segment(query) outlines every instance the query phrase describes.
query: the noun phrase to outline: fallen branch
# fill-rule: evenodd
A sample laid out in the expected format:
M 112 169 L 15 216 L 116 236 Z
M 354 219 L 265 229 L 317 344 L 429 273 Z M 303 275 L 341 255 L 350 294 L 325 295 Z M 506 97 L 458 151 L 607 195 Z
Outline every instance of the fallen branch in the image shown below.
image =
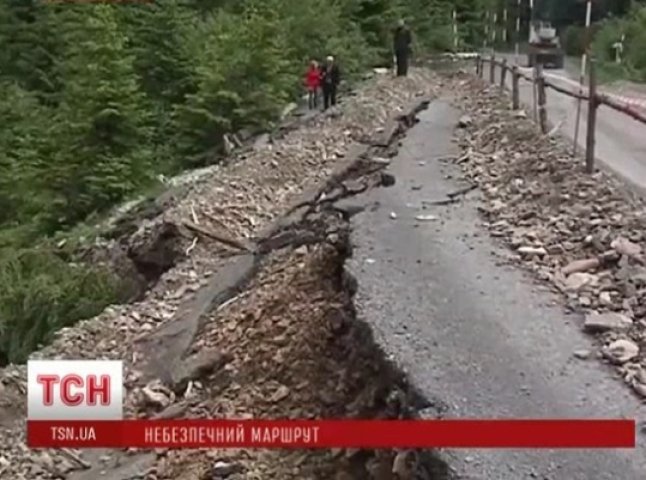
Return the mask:
M 197 225 L 200 223 L 195 210 L 194 203 L 195 202 L 191 202 L 190 209 L 193 222 L 194 223 Z
M 459 201 L 459 197 L 466 194 L 471 191 L 476 189 L 478 185 L 470 185 L 446 194 L 448 198 L 440 200 L 432 201 L 422 200 L 422 203 L 428 205 L 448 205 L 460 202 Z
M 453 192 L 448 193 L 447 196 L 451 199 L 453 199 L 459 196 L 464 195 L 477 188 L 477 185 L 470 185 L 466 187 L 464 187 Z
M 351 197 L 357 195 L 366 191 L 369 187 L 368 183 L 363 183 L 359 188 L 351 189 L 344 183 L 338 183 L 341 191 L 331 196 L 326 196 L 324 191 L 316 199 L 303 201 L 293 206 L 286 214 L 289 215 L 303 207 L 307 207 L 310 211 L 321 205 L 326 204 L 334 203 L 341 199 Z
M 601 262 L 599 258 L 591 258 L 587 259 L 577 260 L 571 262 L 562 269 L 562 273 L 566 276 L 575 273 L 585 272 L 596 269 L 600 266 Z
M 202 212 L 202 215 L 206 217 L 213 223 L 219 225 L 220 228 L 225 231 L 229 230 L 229 229 L 226 224 L 219 219 L 213 215 L 207 212 Z
M 193 223 L 193 222 L 186 220 L 182 222 L 183 226 L 195 232 L 213 240 L 215 240 L 228 246 L 247 252 L 254 250 L 240 241 L 225 234 L 217 232 L 202 226 Z
M 422 200 L 422 203 L 428 205 L 434 205 L 438 206 L 447 205 L 451 204 L 458 203 L 459 200 L 456 198 L 450 198 L 441 200 L 434 201 L 430 201 Z
M 469 160 L 474 154 L 473 150 L 469 148 L 469 150 L 465 152 L 462 156 L 454 156 L 452 162 L 454 164 L 460 165 L 465 162 Z
M 186 256 L 189 256 L 196 246 L 199 238 L 195 237 L 192 242 L 190 246 L 187 249 L 185 253 Z
M 74 462 L 80 466 L 85 469 L 89 469 L 93 466 L 91 464 L 83 459 L 77 454 L 68 448 L 61 448 L 60 453 L 67 457 L 70 460 Z
M 613 249 L 601 254 L 596 257 L 577 260 L 572 261 L 561 269 L 561 273 L 566 276 L 576 273 L 583 273 L 601 268 L 606 268 L 618 262 L 621 257 L 621 254 Z

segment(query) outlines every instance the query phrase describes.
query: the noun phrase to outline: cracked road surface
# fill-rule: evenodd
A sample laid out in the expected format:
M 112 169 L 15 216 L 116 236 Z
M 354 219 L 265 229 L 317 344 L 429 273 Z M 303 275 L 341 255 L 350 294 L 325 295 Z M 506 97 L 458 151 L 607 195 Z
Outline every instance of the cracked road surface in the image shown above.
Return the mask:
M 380 344 L 411 375 L 411 379 L 446 417 L 497 418 L 646 418 L 646 411 L 623 384 L 612 377 L 612 371 L 594 359 L 580 360 L 573 357 L 574 351 L 591 347 L 591 340 L 580 332 L 580 317 L 565 315 L 556 298 L 518 270 L 498 265 L 496 254 L 504 252 L 479 225 L 476 191 L 455 205 L 421 207 L 422 200 L 439 200 L 462 185 L 452 179 L 460 176 L 457 168 L 437 160 L 455 153 L 457 148 L 450 140 L 460 114 L 444 101 L 435 101 L 420 116 L 420 123 L 410 130 L 389 170 L 398 180 L 392 188 L 372 190 L 361 200 L 372 206 L 353 218 L 354 254 L 349 266 L 358 279 L 357 303 L 360 315 L 371 323 Z M 448 450 L 443 453 L 460 478 L 495 480 L 549 479 L 558 480 L 645 479 L 646 454 L 641 436 L 636 450 Z M 434 215 L 437 219 L 417 220 L 418 215 Z

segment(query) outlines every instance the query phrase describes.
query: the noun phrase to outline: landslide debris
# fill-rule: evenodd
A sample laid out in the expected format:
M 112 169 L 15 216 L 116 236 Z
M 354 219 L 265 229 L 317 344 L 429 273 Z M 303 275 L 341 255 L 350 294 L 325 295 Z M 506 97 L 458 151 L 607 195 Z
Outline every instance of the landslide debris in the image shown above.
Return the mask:
M 646 243 L 646 212 L 643 201 L 632 196 L 620 181 L 600 171 L 591 176 L 584 173 L 582 159 L 573 159 L 564 140 L 539 134 L 536 125 L 522 112 L 511 111 L 509 98 L 501 96 L 498 88 L 489 86 L 465 73 L 447 77 L 447 87 L 456 94 L 456 103 L 468 114 L 470 122 L 462 122 L 456 133 L 463 155 L 453 160 L 461 165 L 468 179 L 482 190 L 484 199 L 481 211 L 491 235 L 504 241 L 512 251 L 503 261 L 527 266 L 554 291 L 564 296 L 568 310 L 582 316 L 581 328 L 596 336 L 600 347 L 597 356 L 616 365 L 623 379 L 641 398 L 646 398 L 646 263 L 642 248 Z
M 210 315 L 194 345 L 195 350 L 224 352 L 230 360 L 220 370 L 191 389 L 187 416 L 233 418 L 401 418 L 413 415 L 416 398 L 399 373 L 385 361 L 382 352 L 376 347 L 369 326 L 355 319 L 350 287 L 352 283 L 342 267 L 347 253 L 347 234 L 343 240 L 333 245 L 327 242 L 289 252 L 283 251 L 272 254 L 269 262 L 247 291 L 226 307 Z M 322 478 L 355 479 L 433 478 L 435 464 L 426 452 L 410 452 L 410 477 L 395 477 L 393 473 L 396 451 L 320 450 L 302 451 L 258 450 L 213 450 L 206 452 L 169 451 L 160 454 L 156 468 L 157 478 L 191 480 L 218 478 L 269 478 L 292 479 Z M 225 475 L 218 473 L 226 465 L 236 473 Z
M 430 73 L 417 70 L 406 80 L 378 74 L 328 113 L 311 118 L 274 140 L 240 154 L 227 165 L 217 166 L 187 185 L 185 193 L 168 202 L 163 212 L 142 222 L 128 238 L 147 239 L 170 224 L 181 233 L 175 247 L 183 252 L 184 259 L 162 274 L 158 282 L 136 303 L 110 307 L 100 316 L 59 332 L 55 341 L 31 358 L 124 359 L 127 394 L 125 409 L 129 416 L 273 417 L 279 414 L 298 416 L 337 414 L 398 415 L 406 411 L 407 386 L 395 373 L 389 374 L 365 327 L 352 321 L 351 280 L 343 274 L 342 261 L 351 251 L 344 233 L 346 212 L 319 197 L 316 205 L 303 205 L 291 230 L 297 235 L 277 243 L 275 233 L 289 232 L 279 220 L 305 191 L 320 189 L 338 165 L 368 144 L 379 144 L 398 130 L 402 123 L 391 119 L 415 98 L 432 93 L 436 82 Z M 111 478 L 174 478 L 236 478 L 256 478 L 262 470 L 278 469 L 277 478 L 326 478 L 332 464 L 355 478 L 393 478 L 357 475 L 355 469 L 392 468 L 394 452 L 380 454 L 361 452 L 321 452 L 311 455 L 283 452 L 219 452 L 222 458 L 195 452 L 95 452 L 28 451 L 24 443 L 26 366 L 10 366 L 0 371 L 0 476 L 11 478 Z M 213 293 L 234 269 L 253 265 L 261 276 L 227 288 L 225 297 Z M 392 183 L 392 179 L 377 172 L 346 172 L 346 179 L 362 180 L 371 186 Z M 164 379 L 150 363 L 152 353 L 172 371 Z M 339 198 L 360 192 L 363 186 L 343 181 Z M 293 253 L 291 246 L 312 230 L 315 235 Z M 409 457 L 421 459 L 411 464 L 427 465 L 427 453 L 411 453 Z M 260 253 L 261 238 L 276 241 Z M 257 264 L 258 255 L 267 253 L 271 260 Z M 325 194 L 335 197 L 334 187 Z

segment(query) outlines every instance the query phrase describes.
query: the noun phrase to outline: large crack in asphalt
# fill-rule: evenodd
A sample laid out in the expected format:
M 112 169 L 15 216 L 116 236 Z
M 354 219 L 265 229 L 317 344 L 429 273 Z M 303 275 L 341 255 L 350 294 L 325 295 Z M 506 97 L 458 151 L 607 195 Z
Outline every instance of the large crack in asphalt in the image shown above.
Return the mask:
M 247 410 L 253 418 L 416 418 L 435 407 L 409 383 L 405 374 L 388 358 L 376 342 L 367 319 L 358 318 L 354 303 L 357 281 L 345 267 L 352 255 L 351 218 L 364 208 L 357 200 L 369 189 L 392 186 L 397 179 L 383 171 L 397 151 L 398 140 L 415 124 L 417 114 L 429 105 L 429 99 L 419 98 L 386 126 L 381 138 L 359 146 L 340 163 L 326 182 L 304 194 L 284 216 L 265 231 L 248 251 L 231 258 L 232 269 L 218 275 L 217 284 L 196 297 L 198 308 L 188 309 L 181 322 L 173 323 L 144 347 L 154 359 L 132 387 L 134 402 L 127 410 L 134 416 L 160 418 L 236 416 L 222 406 L 228 404 L 234 411 Z M 398 479 L 442 480 L 449 478 L 448 465 L 430 450 L 361 450 L 313 450 L 295 455 L 288 451 L 249 451 L 241 457 L 237 452 L 204 453 L 173 451 L 140 452 L 136 455 L 98 453 L 103 460 L 69 478 L 79 480 L 94 478 L 100 470 L 106 480 L 179 478 L 183 479 L 244 478 L 260 465 L 273 472 L 273 478 Z M 266 321 L 273 313 L 279 318 L 289 310 L 312 311 L 307 320 L 287 328 L 288 320 Z M 225 477 L 214 472 L 214 464 L 235 465 Z M 231 338 L 230 330 L 243 331 L 241 338 Z M 288 282 L 283 278 L 290 267 L 295 272 Z M 274 297 L 262 298 L 268 287 Z M 278 296 L 294 288 L 288 298 Z M 271 383 L 277 389 L 272 393 L 267 391 Z M 264 329 L 256 343 L 252 339 Z M 291 362 L 281 356 L 294 356 Z
M 201 325 L 200 321 L 210 310 L 215 309 L 240 293 L 259 270 L 268 254 L 277 249 L 317 243 L 326 238 L 336 239 L 335 226 L 320 220 L 323 213 L 338 212 L 335 202 L 363 192 L 376 186 L 393 184 L 394 178 L 382 172 L 387 163 L 383 161 L 383 156 L 394 156 L 397 139 L 414 124 L 417 113 L 428 106 L 430 100 L 425 97 L 414 99 L 402 112 L 395 115 L 388 121 L 382 133 L 368 144 L 356 144 L 321 185 L 315 185 L 303 194 L 285 214 L 259 234 L 253 245 L 244 248 L 241 253 L 226 260 L 222 268 L 194 298 L 181 307 L 173 319 L 156 332 L 142 339 L 140 345 L 141 357 L 148 359 L 144 375 L 146 379 L 161 378 L 173 384 L 187 369 L 183 360 Z M 348 218 L 352 212 L 344 211 L 343 215 Z

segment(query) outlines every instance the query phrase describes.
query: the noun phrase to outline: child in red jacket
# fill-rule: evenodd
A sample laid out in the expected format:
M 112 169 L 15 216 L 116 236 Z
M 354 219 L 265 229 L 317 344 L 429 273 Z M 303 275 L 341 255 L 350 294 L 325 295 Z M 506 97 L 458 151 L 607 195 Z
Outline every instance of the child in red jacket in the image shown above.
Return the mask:
M 317 108 L 318 104 L 318 91 L 321 85 L 321 73 L 317 62 L 313 60 L 310 65 L 306 73 L 305 82 L 308 93 L 308 101 L 309 109 Z

